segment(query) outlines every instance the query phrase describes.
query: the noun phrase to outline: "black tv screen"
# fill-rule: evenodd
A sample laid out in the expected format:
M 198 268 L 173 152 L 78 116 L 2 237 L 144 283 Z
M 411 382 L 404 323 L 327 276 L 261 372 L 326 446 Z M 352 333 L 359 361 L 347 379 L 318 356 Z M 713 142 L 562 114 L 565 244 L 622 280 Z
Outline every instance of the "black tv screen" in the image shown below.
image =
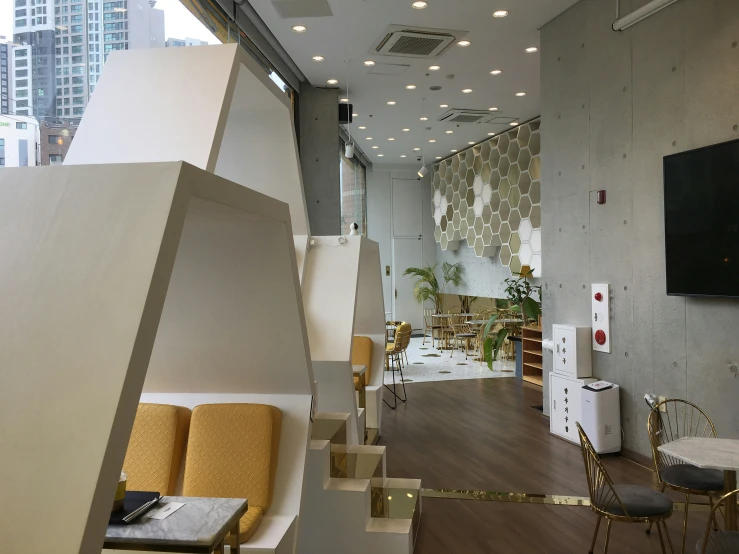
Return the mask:
M 667 295 L 739 297 L 739 140 L 664 157 L 664 186 Z

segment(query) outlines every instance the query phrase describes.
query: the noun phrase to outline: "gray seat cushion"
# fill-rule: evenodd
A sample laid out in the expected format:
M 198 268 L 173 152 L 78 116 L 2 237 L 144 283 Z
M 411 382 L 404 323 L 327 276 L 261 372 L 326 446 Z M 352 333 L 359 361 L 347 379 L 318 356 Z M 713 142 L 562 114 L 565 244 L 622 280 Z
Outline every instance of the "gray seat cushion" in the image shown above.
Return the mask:
M 705 491 L 722 491 L 724 488 L 724 479 L 723 472 L 719 470 L 699 468 L 689 464 L 678 464 L 665 468 L 660 472 L 660 476 L 663 481 L 669 484 L 684 488 Z
M 630 517 L 656 517 L 670 513 L 673 508 L 673 502 L 668 496 L 664 494 L 647 487 L 634 485 L 614 485 L 614 489 L 623 503 Z M 613 515 L 620 516 L 625 515 L 619 504 L 614 500 L 609 506 L 596 506 L 604 511 Z
M 719 531 L 711 534 L 711 538 L 706 549 L 706 554 L 735 554 L 739 553 L 739 531 Z M 703 537 L 696 543 L 696 550 L 698 554 L 702 554 L 703 541 Z

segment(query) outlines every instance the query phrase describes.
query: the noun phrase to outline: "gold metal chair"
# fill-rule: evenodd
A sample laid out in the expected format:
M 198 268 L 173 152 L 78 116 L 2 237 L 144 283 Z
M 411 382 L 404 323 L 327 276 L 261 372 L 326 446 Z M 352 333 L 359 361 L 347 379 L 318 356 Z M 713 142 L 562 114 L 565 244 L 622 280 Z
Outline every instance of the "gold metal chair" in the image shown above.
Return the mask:
M 588 484 L 591 508 L 598 516 L 589 553 L 593 554 L 602 517 L 607 520 L 604 554 L 608 551 L 611 526 L 612 521 L 636 523 L 657 523 L 662 553 L 666 554 L 664 531 L 671 554 L 673 550 L 672 545 L 665 522 L 673 513 L 673 501 L 666 495 L 648 487 L 633 485 L 617 485 L 613 483 L 594 448 L 579 423 L 576 423 L 579 435 Z
M 429 330 L 431 333 L 432 346 L 433 346 L 435 337 L 435 331 L 441 330 L 441 325 L 437 322 L 433 316 L 435 314 L 435 310 L 431 308 L 424 308 L 424 331 L 422 344 L 425 345 L 426 334 Z
M 713 502 L 712 495 L 720 495 L 724 490 L 723 471 L 699 468 L 665 454 L 658 450 L 660 446 L 684 437 L 716 437 L 716 430 L 710 418 L 696 405 L 684 400 L 676 399 L 669 399 L 655 405 L 650 413 L 648 421 L 648 431 L 656 474 L 662 492 L 667 486 L 685 495 L 685 509 L 681 552 L 685 554 L 687 521 L 691 495 L 707 496 L 712 506 Z M 652 529 L 650 525 L 647 534 Z
M 392 389 L 383 381 L 383 385 L 394 395 L 394 404 L 392 405 L 384 399 L 382 400 L 392 409 L 397 409 L 398 399 L 402 402 L 407 402 L 407 397 L 402 370 L 402 355 L 407 350 L 412 332 L 412 327 L 409 323 L 403 322 L 397 328 L 395 334 L 394 342 L 386 346 L 386 369 L 392 372 L 392 377 L 393 385 Z M 403 398 L 397 394 L 395 375 L 396 370 L 400 372 L 401 383 L 403 388 Z
M 724 517 L 717 517 L 717 512 L 722 511 L 725 513 L 729 503 L 736 504 L 739 493 L 739 489 L 730 492 L 721 497 L 712 508 L 711 513 L 706 525 L 706 531 L 704 537 L 697 542 L 695 551 L 699 554 L 734 554 L 739 552 L 739 530 L 739 520 L 735 519 L 732 524 L 733 529 L 722 528 L 718 522 L 724 523 Z M 712 521 L 714 524 L 713 533 L 712 531 Z
M 450 358 L 451 358 L 455 350 L 459 347 L 461 342 L 464 343 L 465 349 L 465 360 L 467 360 L 470 347 L 470 341 L 476 338 L 477 334 L 472 331 L 465 316 L 457 314 L 452 314 L 449 319 L 453 334 L 452 337 L 453 342 L 452 347 L 450 350 Z

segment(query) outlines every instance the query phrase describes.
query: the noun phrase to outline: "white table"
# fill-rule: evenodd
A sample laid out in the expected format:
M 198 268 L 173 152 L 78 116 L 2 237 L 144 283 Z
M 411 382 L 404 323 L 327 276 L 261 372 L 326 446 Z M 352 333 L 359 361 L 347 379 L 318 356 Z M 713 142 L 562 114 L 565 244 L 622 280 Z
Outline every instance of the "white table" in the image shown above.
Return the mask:
M 739 468 L 739 440 L 697 437 L 685 437 L 657 447 L 660 452 L 673 457 L 700 468 L 723 470 L 724 474 L 724 493 L 735 490 L 737 486 L 736 473 Z M 735 500 L 726 504 L 724 515 L 726 530 L 736 530 L 737 505 Z

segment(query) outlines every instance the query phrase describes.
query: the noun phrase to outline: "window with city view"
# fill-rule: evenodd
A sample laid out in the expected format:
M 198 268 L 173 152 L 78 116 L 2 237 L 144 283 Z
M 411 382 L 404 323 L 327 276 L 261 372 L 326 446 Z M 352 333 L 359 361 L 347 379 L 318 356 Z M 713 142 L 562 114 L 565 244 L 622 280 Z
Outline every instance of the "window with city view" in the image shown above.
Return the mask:
M 0 138 L 3 142 L 3 167 L 26 165 L 57 165 L 63 161 L 87 105 L 104 70 L 106 59 L 113 51 L 148 48 L 171 48 L 239 41 L 243 44 L 245 37 L 230 24 L 223 13 L 207 13 L 199 0 L 0 0 Z M 288 92 L 288 86 L 272 71 L 266 69 L 275 82 Z M 217 9 L 208 3 L 208 10 Z M 201 16 L 197 18 L 190 9 Z

